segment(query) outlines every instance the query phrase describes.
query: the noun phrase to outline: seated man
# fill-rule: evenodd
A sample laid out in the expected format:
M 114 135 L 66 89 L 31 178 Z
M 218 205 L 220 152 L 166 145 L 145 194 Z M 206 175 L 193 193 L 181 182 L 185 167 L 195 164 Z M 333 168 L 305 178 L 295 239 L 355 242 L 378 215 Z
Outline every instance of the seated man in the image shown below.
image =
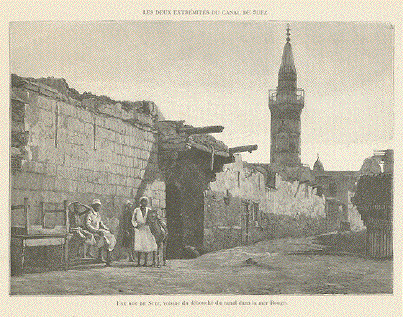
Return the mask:
M 83 249 L 82 256 L 83 258 L 87 257 L 89 252 L 90 246 L 95 244 L 94 235 L 87 230 L 86 230 L 84 225 L 81 220 L 81 216 L 87 213 L 92 207 L 82 204 L 77 201 L 75 201 L 69 204 L 69 214 L 68 212 L 70 228 L 70 233 L 72 233 L 74 237 L 82 241 L 83 243 Z M 80 211 L 80 207 L 84 207 L 84 211 Z M 72 209 L 70 209 L 70 206 L 72 206 Z
M 102 204 L 99 199 L 94 199 L 91 205 L 91 208 L 88 209 L 86 216 L 85 227 L 93 236 L 93 243 L 99 250 L 99 257 L 102 261 L 102 249 L 104 248 L 107 256 L 106 263 L 107 267 L 111 265 L 111 253 L 113 250 L 116 243 L 116 238 L 104 224 L 101 219 L 100 213 Z

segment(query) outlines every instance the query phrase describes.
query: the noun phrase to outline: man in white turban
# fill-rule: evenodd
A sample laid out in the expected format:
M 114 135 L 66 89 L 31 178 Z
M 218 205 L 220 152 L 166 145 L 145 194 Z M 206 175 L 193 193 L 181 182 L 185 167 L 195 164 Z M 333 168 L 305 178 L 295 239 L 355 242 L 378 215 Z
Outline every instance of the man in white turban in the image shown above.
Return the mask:
M 134 210 L 132 218 L 132 224 L 134 228 L 134 247 L 133 251 L 137 253 L 137 266 L 141 265 L 140 264 L 141 254 L 144 253 L 144 262 L 143 266 L 147 266 L 148 252 L 157 252 L 157 246 L 155 238 L 152 233 L 148 224 L 147 223 L 147 218 L 150 208 L 148 207 L 149 201 L 147 197 L 141 197 L 139 203 L 140 201 L 140 206 Z
M 93 234 L 93 244 L 99 248 L 99 257 L 102 261 L 102 249 L 104 248 L 107 256 L 106 263 L 107 267 L 111 265 L 111 253 L 115 247 L 116 241 L 115 237 L 105 225 L 102 221 L 100 213 L 102 205 L 100 199 L 94 199 L 86 215 L 86 219 L 85 226 L 88 231 Z

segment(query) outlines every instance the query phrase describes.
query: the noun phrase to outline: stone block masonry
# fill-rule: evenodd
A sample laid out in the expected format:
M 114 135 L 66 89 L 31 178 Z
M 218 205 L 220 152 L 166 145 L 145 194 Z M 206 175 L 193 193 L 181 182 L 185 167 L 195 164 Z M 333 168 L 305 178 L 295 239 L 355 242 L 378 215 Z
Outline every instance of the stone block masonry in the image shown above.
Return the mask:
M 42 84 L 27 82 L 23 86 L 12 87 L 13 91 L 25 104 L 24 124 L 29 136 L 26 149 L 29 153 L 19 169 L 13 169 L 11 177 L 11 204 L 22 204 L 24 197 L 28 197 L 31 206 L 30 213 L 30 224 L 39 224 L 39 202 L 61 202 L 66 199 L 70 202 L 76 200 L 88 204 L 95 198 L 99 198 L 103 204 L 103 217 L 108 221 L 115 219 L 122 219 L 122 205 L 129 199 L 133 200 L 143 195 L 149 196 L 153 207 L 160 209 L 165 208 L 165 185 L 161 178 L 156 157 L 158 133 L 147 114 L 126 111 L 122 109 L 120 104 L 106 105 L 97 109 L 83 106 L 88 103 L 69 98 Z M 19 221 L 17 216 L 11 221 Z M 112 111 L 115 106 L 120 109 Z M 109 111 L 102 112 L 103 108 Z

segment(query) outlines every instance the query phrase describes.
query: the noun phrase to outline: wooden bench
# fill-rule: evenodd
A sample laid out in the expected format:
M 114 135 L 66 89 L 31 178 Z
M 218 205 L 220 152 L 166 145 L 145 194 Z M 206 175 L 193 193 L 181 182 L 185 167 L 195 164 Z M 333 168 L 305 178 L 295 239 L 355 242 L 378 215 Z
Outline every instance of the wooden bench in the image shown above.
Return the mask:
M 11 270 L 13 274 L 24 273 L 26 252 L 26 247 L 35 247 L 60 246 L 61 251 L 61 262 L 64 269 L 68 270 L 70 266 L 97 264 L 102 263 L 98 258 L 85 258 L 84 254 L 80 254 L 80 250 L 84 244 L 84 241 L 76 236 L 73 226 L 83 226 L 85 222 L 85 213 L 80 213 L 79 219 L 74 219 L 78 207 L 74 203 L 68 204 L 66 200 L 62 204 L 63 208 L 50 208 L 49 205 L 57 206 L 61 204 L 39 202 L 40 225 L 33 225 L 29 223 L 29 212 L 31 207 L 27 198 L 24 198 L 24 203 L 21 205 L 15 205 L 11 206 L 11 211 L 14 215 L 18 212 L 22 212 L 23 224 L 15 225 L 11 227 Z M 48 215 L 63 214 L 63 219 L 62 224 L 49 226 L 48 221 Z M 107 224 L 116 233 L 119 223 L 115 218 L 115 221 L 108 221 Z M 48 261 L 46 253 L 44 259 Z
M 30 206 L 27 198 L 24 198 L 24 204 L 11 206 L 11 212 L 14 213 L 19 211 L 23 211 L 23 217 L 25 224 L 11 227 L 11 248 L 16 254 L 11 254 L 12 260 L 12 273 L 23 273 L 25 265 L 25 251 L 27 247 L 35 247 L 59 245 L 62 252 L 61 263 L 66 271 L 68 267 L 68 255 L 69 227 L 67 205 L 67 201 L 65 200 L 61 209 L 46 207 L 51 204 L 56 206 L 56 204 L 40 202 L 39 206 L 40 214 L 40 225 L 31 225 L 29 222 L 29 214 Z M 48 215 L 56 215 L 58 214 L 63 214 L 63 224 L 61 225 L 48 226 L 46 221 Z M 13 264 L 18 266 L 13 268 Z

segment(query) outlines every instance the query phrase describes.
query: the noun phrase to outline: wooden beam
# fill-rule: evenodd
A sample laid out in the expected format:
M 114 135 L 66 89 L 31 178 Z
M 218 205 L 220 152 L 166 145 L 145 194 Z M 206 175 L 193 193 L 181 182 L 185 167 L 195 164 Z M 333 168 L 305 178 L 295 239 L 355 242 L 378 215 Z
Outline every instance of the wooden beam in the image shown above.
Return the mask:
M 189 142 L 189 146 L 208 153 L 213 153 L 213 151 L 211 147 L 208 147 L 204 145 L 194 142 L 190 141 L 192 142 Z M 227 152 L 219 151 L 214 151 L 214 154 L 218 156 L 227 157 L 229 157 L 229 155 Z
M 187 127 L 182 127 L 178 129 L 178 132 L 181 133 L 185 133 L 190 135 L 193 134 L 213 133 L 219 133 L 223 131 L 224 127 L 222 126 L 209 126 L 205 127 L 191 127 L 193 128 Z
M 254 145 L 239 146 L 237 147 L 229 148 L 229 153 L 232 154 L 236 153 L 247 152 L 251 153 L 252 151 L 257 150 L 258 146 L 256 144 Z

